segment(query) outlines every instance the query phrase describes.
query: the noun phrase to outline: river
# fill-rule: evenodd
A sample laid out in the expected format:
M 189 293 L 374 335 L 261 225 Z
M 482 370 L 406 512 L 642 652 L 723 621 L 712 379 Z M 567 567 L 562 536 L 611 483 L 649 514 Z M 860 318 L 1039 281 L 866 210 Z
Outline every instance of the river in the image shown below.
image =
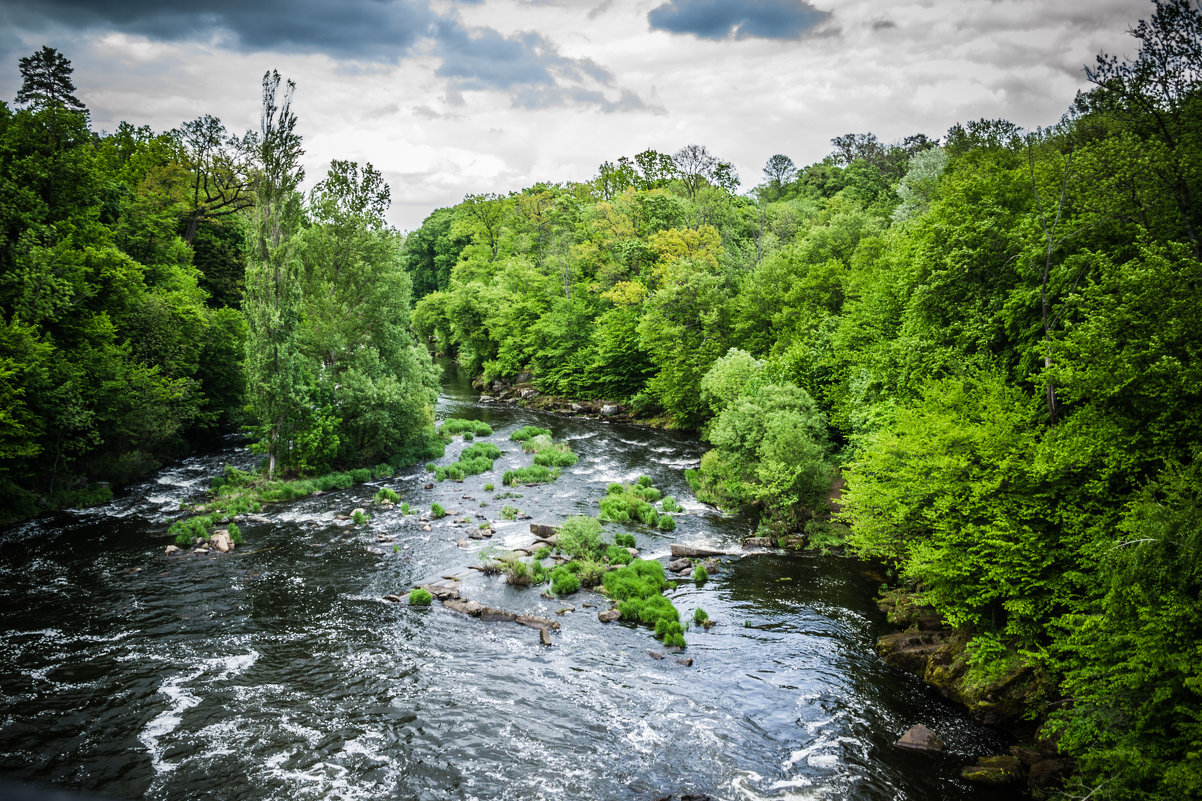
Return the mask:
M 505 452 L 491 473 L 424 489 L 431 477 L 416 467 L 391 478 L 267 509 L 267 521 L 242 525 L 246 543 L 230 556 L 165 558 L 166 527 L 227 463 L 249 468 L 253 460 L 236 446 L 171 464 L 104 507 L 52 515 L 0 532 L 0 695 L 0 779 L 79 788 L 119 799 L 648 799 L 699 793 L 722 799 L 1001 799 L 1012 795 L 964 783 L 957 775 L 968 757 L 997 751 L 1004 743 L 916 680 L 881 663 L 874 651 L 875 638 L 889 629 L 873 603 L 879 580 L 867 566 L 841 558 L 757 553 L 729 557 L 702 587 L 687 583 L 668 594 L 686 618 L 700 605 L 718 625 L 688 631 L 685 655 L 666 654 L 648 629 L 599 622 L 588 592 L 554 601 L 470 569 L 488 552 L 530 543 L 529 522 L 501 519 L 507 503 L 547 524 L 572 514 L 594 514 L 608 483 L 646 475 L 686 508 L 670 535 L 631 527 L 646 557 L 664 557 L 675 540 L 736 550 L 751 523 L 697 503 L 682 475 L 703 453 L 696 439 L 670 432 L 480 405 L 465 378 L 449 367 L 437 415 L 485 419 Z M 493 606 L 560 620 L 549 649 L 530 628 L 469 618 L 437 606 L 419 610 L 381 598 L 445 576 L 459 576 L 462 595 Z M 503 470 L 530 463 L 507 435 L 528 423 L 548 427 L 581 457 L 553 484 L 515 489 L 520 498 L 499 499 Z M 456 512 L 424 529 L 417 516 L 375 509 L 368 525 L 352 526 L 333 517 L 369 503 L 381 485 L 424 512 L 436 501 Z M 937 730 L 949 745 L 944 755 L 912 754 L 893 747 L 898 735 L 918 722 Z M 460 543 L 482 518 L 496 522 L 493 539 Z M 451 463 L 464 444 L 457 439 L 440 463 Z M 395 545 L 376 545 L 378 534 L 396 536 Z

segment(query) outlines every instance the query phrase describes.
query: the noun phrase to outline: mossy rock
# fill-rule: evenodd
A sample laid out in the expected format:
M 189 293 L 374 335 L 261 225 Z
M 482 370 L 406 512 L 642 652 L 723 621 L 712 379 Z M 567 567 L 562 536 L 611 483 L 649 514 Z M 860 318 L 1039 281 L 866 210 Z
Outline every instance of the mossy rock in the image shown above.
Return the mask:
M 976 764 L 965 767 L 961 772 L 961 777 L 968 781 L 985 784 L 1002 785 L 1018 782 L 1024 778 L 1025 770 L 1020 760 L 1012 756 L 991 756 L 979 759 Z

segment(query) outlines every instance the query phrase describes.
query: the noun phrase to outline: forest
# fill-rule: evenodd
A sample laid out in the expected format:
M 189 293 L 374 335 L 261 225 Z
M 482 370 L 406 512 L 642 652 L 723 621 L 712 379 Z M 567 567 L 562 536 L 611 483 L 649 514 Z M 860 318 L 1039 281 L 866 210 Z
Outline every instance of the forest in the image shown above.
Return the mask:
M 125 123 L 111 135 L 93 133 L 64 58 L 49 48 L 22 61 L 23 93 L 0 113 L 0 493 L 9 522 L 60 506 L 102 501 L 118 486 L 215 437 L 244 426 L 273 474 L 301 475 L 382 462 L 409 464 L 440 448 L 431 423 L 438 378 L 426 347 L 451 356 L 484 383 L 511 382 L 526 373 L 543 394 L 622 403 L 648 422 L 697 432 L 710 447 L 692 481 L 700 500 L 757 513 L 764 536 L 796 533 L 892 564 L 898 584 L 966 635 L 971 679 L 984 687 L 1022 673 L 1028 681 L 1027 713 L 1076 765 L 1072 797 L 1139 799 L 1202 798 L 1202 520 L 1198 455 L 1202 443 L 1202 12 L 1188 0 L 1161 0 L 1133 29 L 1135 57 L 1100 55 L 1087 72 L 1090 85 L 1056 123 L 1033 131 L 985 118 L 887 143 L 869 132 L 835 136 L 829 157 L 805 167 L 773 154 L 757 186 L 743 193 L 732 165 L 702 145 L 608 157 L 590 180 L 469 196 L 403 236 L 384 222 L 390 191 L 373 167 L 338 161 L 308 195 L 299 192 L 301 144 L 287 84 L 265 75 L 262 130 L 236 136 L 209 115 L 162 134 Z M 835 478 L 846 483 L 834 525 L 823 509 Z

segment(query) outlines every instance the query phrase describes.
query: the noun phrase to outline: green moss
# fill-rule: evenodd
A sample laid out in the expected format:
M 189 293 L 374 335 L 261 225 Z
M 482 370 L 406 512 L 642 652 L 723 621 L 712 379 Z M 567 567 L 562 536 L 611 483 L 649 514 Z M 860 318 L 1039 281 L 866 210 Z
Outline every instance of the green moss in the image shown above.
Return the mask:
M 614 536 L 615 544 L 629 548 L 637 548 L 637 542 L 633 534 L 627 533 L 620 533 Z
M 676 524 L 675 520 L 671 515 L 663 514 L 658 517 L 657 526 L 659 530 L 667 532 L 674 531 L 676 528 Z
M 437 519 L 444 518 L 447 514 L 445 508 L 441 506 L 438 502 L 434 502 L 431 507 L 431 516 Z
M 462 433 L 466 435 L 470 433 L 473 437 L 480 436 L 489 436 L 493 434 L 492 428 L 485 422 L 458 418 L 449 418 L 437 429 L 440 435 L 447 437 Z
M 626 548 L 615 544 L 607 547 L 605 551 L 604 557 L 610 564 L 617 565 L 622 565 L 629 564 L 634 558 Z
M 692 580 L 697 583 L 701 584 L 707 581 L 709 577 L 708 572 L 704 565 L 696 565 L 692 576 Z
M 386 487 L 381 487 L 375 494 L 373 498 L 376 503 L 382 503 L 389 502 L 394 503 L 399 500 L 399 496 L 393 489 Z
M 661 509 L 665 512 L 681 512 L 683 509 L 673 496 L 664 496 L 661 503 Z
M 551 555 L 551 548 L 547 546 L 543 546 L 538 548 L 534 555 L 534 558 L 541 561 L 547 558 Z
M 709 618 L 708 614 L 701 608 L 699 607 L 695 609 L 693 616 L 693 620 L 696 624 L 701 625 L 705 623 Z
M 371 518 L 363 510 L 355 509 L 351 520 L 357 525 L 362 525 L 367 523 Z
M 560 474 L 560 470 L 538 465 L 506 471 L 503 477 L 503 485 L 512 486 L 521 484 L 546 483 L 555 480 Z
M 411 590 L 408 597 L 408 601 L 411 606 L 430 606 L 434 598 L 428 590 L 418 587 Z

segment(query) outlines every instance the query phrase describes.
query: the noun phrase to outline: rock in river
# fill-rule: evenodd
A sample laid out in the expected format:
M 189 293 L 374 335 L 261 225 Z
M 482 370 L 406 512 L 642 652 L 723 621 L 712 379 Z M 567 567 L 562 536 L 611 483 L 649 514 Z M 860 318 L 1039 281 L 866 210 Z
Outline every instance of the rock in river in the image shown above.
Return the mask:
M 923 725 L 919 724 L 906 731 L 896 743 L 897 747 L 919 751 L 944 751 L 944 743 L 935 732 Z

